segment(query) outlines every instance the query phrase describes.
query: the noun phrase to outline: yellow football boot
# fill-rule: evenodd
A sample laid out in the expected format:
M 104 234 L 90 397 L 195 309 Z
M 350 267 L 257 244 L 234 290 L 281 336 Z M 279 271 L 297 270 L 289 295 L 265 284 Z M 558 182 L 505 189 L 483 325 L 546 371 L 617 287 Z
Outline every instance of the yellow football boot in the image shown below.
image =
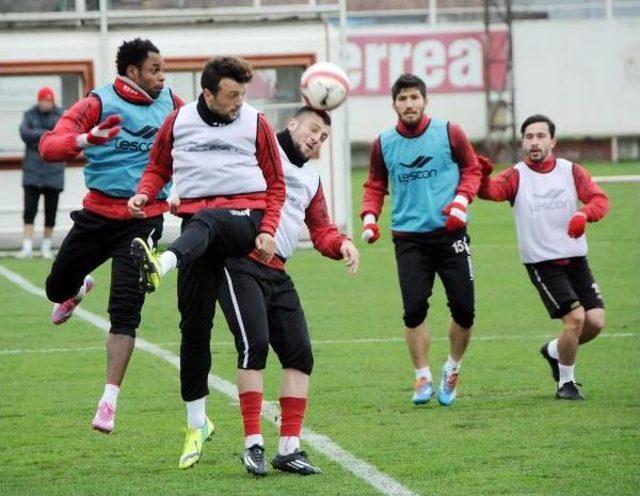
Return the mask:
M 130 252 L 132 257 L 139 268 L 140 274 L 140 289 L 148 293 L 154 292 L 160 285 L 161 274 L 161 269 L 158 255 L 155 250 L 150 248 L 146 241 L 140 238 L 134 238 L 131 243 Z
M 214 433 L 214 424 L 210 421 L 208 417 L 205 417 L 205 424 L 200 428 L 193 429 L 189 428 L 185 428 L 185 440 L 182 455 L 179 462 L 179 468 L 184 469 L 188 468 L 196 464 L 200 459 L 204 442 L 208 441 Z

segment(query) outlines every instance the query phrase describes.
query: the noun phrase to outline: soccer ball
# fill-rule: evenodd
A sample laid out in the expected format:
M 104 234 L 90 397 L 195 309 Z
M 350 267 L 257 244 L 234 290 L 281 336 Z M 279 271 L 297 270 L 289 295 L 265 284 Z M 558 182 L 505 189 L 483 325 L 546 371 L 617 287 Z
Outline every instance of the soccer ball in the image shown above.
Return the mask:
M 301 76 L 300 87 L 305 104 L 315 109 L 325 111 L 335 109 L 345 101 L 350 89 L 349 81 L 345 72 L 338 65 L 328 62 L 319 62 L 308 67 Z

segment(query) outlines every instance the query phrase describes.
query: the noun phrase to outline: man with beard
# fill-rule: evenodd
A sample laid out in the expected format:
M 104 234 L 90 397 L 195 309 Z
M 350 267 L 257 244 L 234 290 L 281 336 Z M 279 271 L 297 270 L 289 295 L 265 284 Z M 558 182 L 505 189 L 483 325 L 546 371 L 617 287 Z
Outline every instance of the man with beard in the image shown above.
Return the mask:
M 609 198 L 591 179 L 588 172 L 579 165 L 553 155 L 553 150 L 557 142 L 555 137 L 556 125 L 545 115 L 532 115 L 523 122 L 521 129 L 524 160 L 503 172 L 495 179 L 490 178 L 493 166 L 486 158 L 480 157 L 483 175 L 478 197 L 495 201 L 509 201 L 513 207 L 520 257 L 551 318 L 562 320 L 563 327 L 559 337 L 543 345 L 540 352 L 550 365 L 553 377 L 557 384 L 556 399 L 584 400 L 573 375 L 579 345 L 589 342 L 597 336 L 604 326 L 605 318 L 604 301 L 587 262 L 586 223 L 601 220 L 609 210 Z M 578 200 L 584 205 L 579 208 Z
M 277 453 L 270 464 L 277 470 L 304 475 L 318 474 L 322 471 L 310 463 L 305 452 L 300 450 L 300 437 L 307 401 L 310 375 L 313 367 L 313 357 L 307 324 L 298 294 L 291 279 L 285 270 L 285 262 L 294 254 L 304 222 L 308 228 L 314 247 L 323 255 L 336 260 L 345 260 L 349 274 L 356 274 L 360 255 L 349 238 L 341 234 L 330 218 L 318 172 L 307 163 L 320 149 L 329 136 L 331 120 L 327 113 L 304 106 L 295 112 L 286 129 L 277 134 L 287 191 L 287 198 L 276 234 L 276 254 L 269 262 L 262 261 L 256 251 L 245 258 L 228 260 L 225 267 L 226 284 L 222 288 L 219 301 L 235 341 L 237 353 L 237 383 L 245 437 L 242 461 L 248 473 L 260 476 L 266 475 L 267 471 L 264 459 L 264 441 L 261 430 L 261 413 L 263 397 L 263 371 L 266 365 L 269 345 L 273 347 L 284 370 L 279 401 L 281 410 L 280 438 Z
M 275 135 L 264 115 L 244 101 L 247 87 L 253 76 L 253 69 L 248 62 L 239 57 L 226 56 L 213 59 L 205 65 L 201 78 L 202 92 L 197 101 L 188 104 L 171 114 L 161 128 L 151 154 L 151 160 L 140 181 L 137 194 L 129 199 L 129 209 L 134 217 L 144 218 L 146 206 L 162 187 L 173 178 L 180 203 L 177 212 L 183 219 L 181 235 L 160 256 L 141 238 L 133 239 L 131 252 L 139 267 L 141 285 L 149 292 L 157 290 L 162 278 L 174 268 L 178 268 L 178 305 L 181 316 L 180 326 L 181 334 L 180 361 L 181 394 L 187 410 L 187 430 L 179 468 L 186 469 L 199 461 L 203 444 L 213 433 L 213 424 L 206 415 L 205 402 L 208 393 L 207 378 L 211 365 L 210 341 L 217 297 L 224 275 L 223 270 L 225 258 L 246 256 L 255 248 L 261 261 L 269 262 L 275 251 L 275 235 L 285 197 L 285 185 Z
M 137 38 L 124 42 L 118 49 L 116 60 L 118 74 L 114 82 L 96 89 L 65 112 L 53 130 L 43 135 L 39 147 L 43 159 L 50 162 L 71 160 L 82 151 L 88 163 L 84 169 L 85 184 L 89 190 L 83 201 L 83 209 L 71 213 L 74 224 L 61 246 L 46 282 L 47 297 L 55 303 L 51 319 L 54 324 L 62 324 L 71 317 L 75 309 L 94 283 L 90 273 L 109 259 L 112 263 L 109 305 L 111 328 L 107 340 L 107 373 L 105 389 L 92 424 L 95 429 L 109 434 L 114 428 L 117 397 L 133 350 L 145 293 L 139 289 L 137 268 L 130 256 L 129 245 L 135 237 L 151 238 L 155 243 L 161 236 L 168 189 L 159 190 L 148 203 L 146 219 L 133 219 L 127 208 L 127 200 L 132 195 L 149 158 L 149 152 L 159 128 L 167 116 L 183 102 L 164 86 L 163 60 L 157 47 L 150 41 Z
M 426 321 L 435 275 L 439 276 L 444 286 L 452 319 L 449 328 L 450 353 L 442 369 L 437 396 L 439 403 L 445 406 L 452 404 L 456 398 L 458 375 L 463 355 L 469 342 L 474 319 L 474 289 L 472 264 L 467 231 L 467 207 L 475 195 L 479 186 L 481 170 L 472 147 L 459 125 L 424 115 L 427 102 L 425 82 L 411 74 L 404 74 L 397 79 L 392 88 L 392 106 L 398 117 L 397 124 L 380 134 L 374 143 L 371 151 L 369 175 L 365 183 L 361 215 L 363 222 L 363 238 L 371 244 L 379 239 L 380 231 L 377 222 L 390 184 L 392 202 L 391 225 L 404 310 L 405 338 L 415 371 L 415 385 L 412 401 L 416 406 L 430 401 L 434 389 L 429 360 L 431 333 Z

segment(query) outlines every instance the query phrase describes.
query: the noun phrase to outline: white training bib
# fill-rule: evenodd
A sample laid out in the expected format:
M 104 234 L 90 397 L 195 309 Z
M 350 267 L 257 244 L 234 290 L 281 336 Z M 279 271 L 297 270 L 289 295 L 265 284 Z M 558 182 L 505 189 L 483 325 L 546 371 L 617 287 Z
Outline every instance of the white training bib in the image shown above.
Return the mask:
M 285 178 L 286 190 L 286 200 L 282 208 L 280 222 L 275 235 L 277 255 L 285 259 L 291 257 L 297 247 L 305 216 L 306 210 L 317 193 L 320 185 L 319 173 L 312 167 L 306 164 L 300 167 L 290 162 L 284 150 L 279 146 L 279 150 Z
M 211 126 L 202 120 L 197 111 L 197 102 L 193 102 L 180 108 L 174 124 L 173 133 L 174 138 L 172 154 L 175 184 L 180 198 L 195 198 L 217 196 L 228 196 L 240 194 L 266 191 L 266 182 L 257 161 L 256 154 L 257 125 L 259 112 L 248 104 L 244 103 L 235 121 L 225 125 Z
M 585 235 L 575 240 L 567 234 L 570 219 L 578 210 L 578 198 L 573 173 L 573 163 L 563 159 L 556 159 L 556 164 L 553 170 L 547 173 L 535 172 L 522 161 L 514 166 L 519 171 L 519 183 L 513 207 L 521 262 L 526 263 L 536 263 L 544 261 L 587 255 L 587 244 Z

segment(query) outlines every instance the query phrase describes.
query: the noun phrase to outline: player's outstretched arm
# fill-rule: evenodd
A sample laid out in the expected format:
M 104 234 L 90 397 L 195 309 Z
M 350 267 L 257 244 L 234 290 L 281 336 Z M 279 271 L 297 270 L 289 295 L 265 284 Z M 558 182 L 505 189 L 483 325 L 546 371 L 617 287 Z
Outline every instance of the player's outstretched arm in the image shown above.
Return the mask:
M 482 155 L 477 155 L 477 159 L 479 164 L 481 168 L 482 176 L 484 177 L 488 177 L 492 174 L 494 169 L 494 165 L 489 158 Z
M 493 171 L 494 167 L 490 160 L 486 157 L 478 155 L 478 159 L 482 172 L 482 177 L 478 193 L 478 197 L 482 199 L 499 202 L 504 201 L 509 201 L 513 203 L 518 189 L 519 181 L 519 174 L 517 170 L 512 167 L 502 172 L 495 178 L 490 177 Z
M 53 130 L 44 133 L 39 142 L 39 153 L 46 162 L 58 162 L 71 160 L 82 151 L 82 146 L 78 143 L 78 139 L 81 135 L 90 133 L 92 129 L 100 124 L 99 120 L 101 115 L 101 104 L 98 98 L 93 95 L 80 100 L 64 113 L 55 126 Z
M 117 136 L 121 129 L 122 118 L 118 115 L 111 115 L 95 126 L 87 133 L 83 133 L 77 136 L 76 141 L 77 145 L 82 148 L 98 145 L 103 145 Z

